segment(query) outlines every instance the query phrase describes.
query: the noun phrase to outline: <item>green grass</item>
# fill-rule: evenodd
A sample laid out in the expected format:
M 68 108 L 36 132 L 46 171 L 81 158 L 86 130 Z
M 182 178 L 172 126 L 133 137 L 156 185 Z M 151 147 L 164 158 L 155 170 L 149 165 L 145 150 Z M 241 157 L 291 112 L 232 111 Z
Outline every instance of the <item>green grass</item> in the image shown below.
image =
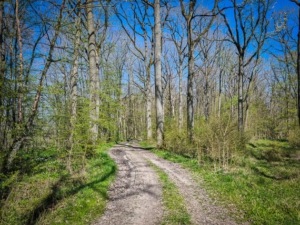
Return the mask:
M 218 199 L 220 203 L 231 208 L 233 203 L 237 208 L 231 211 L 238 220 L 249 221 L 253 224 L 264 224 L 268 225 L 280 224 L 293 225 L 300 224 L 300 163 L 293 157 L 298 152 L 291 148 L 287 142 L 261 140 L 250 144 L 247 149 L 250 155 L 236 158 L 230 170 L 214 172 L 212 163 L 208 162 L 204 164 L 199 165 L 198 160 L 189 158 L 169 152 L 164 151 L 152 150 L 160 157 L 174 162 L 181 163 L 184 167 L 188 168 L 204 179 L 204 184 L 213 199 Z
M 166 225 L 167 224 L 177 225 L 191 224 L 190 219 L 190 215 L 188 214 L 185 206 L 183 197 L 180 195 L 179 191 L 174 183 L 170 181 L 166 173 L 165 173 L 159 168 L 155 165 L 149 161 L 149 163 L 155 170 L 158 174 L 161 182 L 163 186 L 163 200 L 167 211 L 165 216 L 164 214 L 164 216 L 162 224 Z
M 65 169 L 65 162 L 53 148 L 41 153 L 37 156 L 33 157 L 35 162 L 25 161 L 33 167 L 26 174 L 18 175 L 10 185 L 10 189 L 8 197 L 1 202 L 0 223 L 4 225 L 12 224 L 16 225 L 21 224 L 91 224 L 95 219 L 99 218 L 104 210 L 105 202 L 107 198 L 107 190 L 109 185 L 114 178 L 116 171 L 116 165 L 104 151 L 106 149 L 112 146 L 112 144 L 103 144 L 97 148 L 94 156 L 86 161 L 86 166 L 85 173 L 79 174 L 76 173 L 70 176 Z M 1 186 L 2 190 L 5 187 Z
M 155 143 L 152 141 L 148 142 L 146 141 L 142 141 L 138 143 L 140 144 L 139 145 L 143 148 L 155 148 Z

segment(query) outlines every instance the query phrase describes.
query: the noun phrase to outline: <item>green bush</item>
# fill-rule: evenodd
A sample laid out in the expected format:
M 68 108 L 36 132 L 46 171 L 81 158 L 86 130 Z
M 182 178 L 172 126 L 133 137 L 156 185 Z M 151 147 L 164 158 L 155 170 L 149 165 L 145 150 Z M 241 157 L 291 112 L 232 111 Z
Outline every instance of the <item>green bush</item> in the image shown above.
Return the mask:
M 289 135 L 288 140 L 291 146 L 296 147 L 298 147 L 299 149 L 300 145 L 300 128 L 298 127 L 293 130 L 289 132 Z
M 178 121 L 174 120 L 166 120 L 165 125 L 165 131 L 164 136 L 165 134 L 164 146 L 167 151 L 170 151 L 174 153 L 183 155 L 191 157 L 195 157 L 197 152 L 197 148 L 196 147 L 193 143 L 189 143 L 187 133 L 185 127 L 180 130 L 178 128 Z
M 248 140 L 247 135 L 242 134 L 238 131 L 236 123 L 232 121 L 229 115 L 225 115 L 220 118 L 214 118 L 207 122 L 203 120 L 197 121 L 197 125 L 195 131 L 195 143 L 198 147 L 198 157 L 200 161 L 208 158 L 214 162 L 215 169 L 227 169 L 232 160 L 235 156 L 241 152 L 245 152 L 245 145 Z
M 198 158 L 199 163 L 203 163 L 207 160 L 214 162 L 214 165 L 216 170 L 228 168 L 234 157 L 242 152 L 245 153 L 245 145 L 249 140 L 247 134 L 242 134 L 238 131 L 237 124 L 233 122 L 229 115 L 224 114 L 221 118 L 213 118 L 208 122 L 201 118 L 195 119 L 195 125 L 194 140 L 191 144 L 188 139 L 186 129 L 178 130 L 177 121 L 173 120 L 166 121 L 165 142 L 165 149 L 174 153 L 184 155 L 185 157 Z

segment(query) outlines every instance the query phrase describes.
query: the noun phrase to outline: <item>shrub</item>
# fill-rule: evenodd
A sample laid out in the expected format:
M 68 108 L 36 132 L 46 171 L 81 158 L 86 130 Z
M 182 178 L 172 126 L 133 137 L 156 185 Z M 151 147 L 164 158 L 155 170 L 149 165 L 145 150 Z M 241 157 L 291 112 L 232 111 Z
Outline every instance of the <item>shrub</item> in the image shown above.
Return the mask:
M 220 118 L 212 118 L 209 123 L 199 120 L 197 128 L 195 131 L 195 140 L 198 146 L 198 156 L 200 161 L 208 157 L 214 162 L 214 166 L 216 170 L 229 168 L 228 167 L 234 156 L 240 152 L 243 152 L 245 148 L 245 145 L 248 140 L 247 136 L 242 134 L 238 131 L 236 123 L 232 122 L 232 121 L 229 115 L 225 115 Z
M 180 132 L 178 129 L 177 122 L 176 120 L 166 120 L 166 125 L 165 138 L 164 147 L 169 151 L 179 154 L 184 155 L 195 156 L 196 150 L 195 146 L 192 144 L 188 143 L 188 141 L 186 129 L 183 128 Z
M 232 121 L 229 115 L 225 115 L 220 118 L 212 118 L 208 123 L 202 118 L 195 119 L 195 126 L 194 143 L 189 143 L 187 136 L 186 129 L 182 129 L 182 131 L 178 131 L 177 123 L 174 119 L 166 122 L 165 142 L 165 148 L 169 151 L 189 157 L 198 158 L 199 165 L 207 160 L 215 162 L 214 163 L 215 170 L 224 169 L 228 168 L 230 163 L 233 161 L 234 156 L 241 152 L 245 152 L 245 144 L 249 141 L 247 135 L 243 135 L 238 131 L 236 123 Z
M 299 149 L 300 145 L 300 128 L 298 127 L 293 130 L 289 132 L 289 135 L 288 140 L 291 146 L 294 147 L 298 147 Z

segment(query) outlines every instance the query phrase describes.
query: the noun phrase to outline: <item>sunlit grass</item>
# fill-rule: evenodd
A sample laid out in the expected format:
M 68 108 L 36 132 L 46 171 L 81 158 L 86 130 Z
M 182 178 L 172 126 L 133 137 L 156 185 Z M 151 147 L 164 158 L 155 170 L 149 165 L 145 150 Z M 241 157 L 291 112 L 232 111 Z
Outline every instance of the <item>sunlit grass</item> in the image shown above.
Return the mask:
M 197 160 L 185 157 L 169 152 L 153 150 L 159 157 L 175 162 L 180 163 L 185 167 L 195 172 L 196 176 L 201 176 L 204 180 L 203 185 L 206 187 L 212 198 L 217 199 L 220 203 L 229 208 L 234 204 L 236 208 L 232 212 L 237 220 L 248 221 L 252 224 L 267 224 L 271 225 L 278 224 L 295 225 L 300 223 L 300 162 L 292 158 L 294 151 L 287 142 L 261 140 L 251 144 L 248 148 L 250 155 L 235 159 L 234 163 L 228 171 L 223 170 L 215 172 L 210 161 L 200 165 Z

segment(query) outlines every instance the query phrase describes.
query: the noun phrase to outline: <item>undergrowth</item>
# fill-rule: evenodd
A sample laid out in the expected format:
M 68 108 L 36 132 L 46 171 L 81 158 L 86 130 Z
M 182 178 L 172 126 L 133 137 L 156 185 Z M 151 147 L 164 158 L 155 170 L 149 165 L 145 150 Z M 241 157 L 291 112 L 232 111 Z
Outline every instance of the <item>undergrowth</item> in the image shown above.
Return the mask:
M 189 157 L 166 151 L 156 150 L 152 150 L 160 157 L 178 163 L 195 172 L 196 175 L 201 176 L 204 180 L 203 185 L 206 187 L 212 198 L 217 199 L 217 201 L 231 209 L 233 204 L 237 208 L 231 211 L 238 220 L 248 221 L 252 224 L 280 225 L 285 224 L 287 225 L 300 224 L 300 173 L 299 150 L 292 148 L 287 141 L 278 141 L 258 140 L 247 145 L 247 155 L 236 157 L 228 170 L 221 170 L 215 171 L 213 162 L 209 160 L 199 163 L 199 159 Z
M 104 205 L 107 198 L 107 190 L 110 183 L 113 179 L 116 172 L 116 165 L 104 151 L 113 144 L 103 144 L 96 149 L 94 157 L 87 159 L 84 173 L 75 173 L 71 175 L 66 171 L 65 161 L 57 151 L 56 149 L 48 149 L 33 156 L 29 154 L 19 156 L 19 160 L 23 160 L 25 163 L 19 163 L 20 169 L 13 175 L 6 179 L 2 178 L 1 189 L 1 193 L 6 192 L 6 198 L 1 200 L 0 223 L 4 225 L 12 224 L 16 225 L 20 224 L 89 224 L 93 222 L 95 218 L 99 218 L 104 210 Z M 25 161 L 24 157 L 28 157 Z
M 184 200 L 179 191 L 174 183 L 170 181 L 166 173 L 165 173 L 159 168 L 155 165 L 149 161 L 149 163 L 155 170 L 158 174 L 163 187 L 163 196 L 164 204 L 167 210 L 166 214 L 163 219 L 162 224 L 165 225 L 173 225 L 178 224 L 182 225 L 191 224 L 190 220 L 190 216 L 187 212 L 187 210 L 184 203 Z
M 195 126 L 193 140 L 190 139 L 185 129 L 178 130 L 176 121 L 172 120 L 167 120 L 166 123 L 164 144 L 164 148 L 168 151 L 193 158 L 198 158 L 199 164 L 208 160 L 208 159 L 214 162 L 214 166 L 215 170 L 227 169 L 230 165 L 232 160 L 237 154 L 242 154 L 245 150 L 245 146 L 249 138 L 247 132 L 241 135 L 237 128 L 237 123 L 232 121 L 230 114 L 225 114 L 220 118 L 215 118 L 207 121 L 202 117 L 195 119 Z

